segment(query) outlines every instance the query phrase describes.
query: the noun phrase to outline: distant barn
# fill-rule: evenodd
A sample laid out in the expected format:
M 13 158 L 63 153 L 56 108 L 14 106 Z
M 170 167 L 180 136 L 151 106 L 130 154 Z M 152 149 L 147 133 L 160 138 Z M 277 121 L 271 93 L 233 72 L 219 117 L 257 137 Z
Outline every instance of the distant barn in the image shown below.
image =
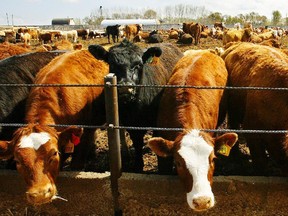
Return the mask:
M 56 19 L 52 19 L 52 25 L 75 25 L 75 23 L 73 19 L 74 18 L 54 18 Z

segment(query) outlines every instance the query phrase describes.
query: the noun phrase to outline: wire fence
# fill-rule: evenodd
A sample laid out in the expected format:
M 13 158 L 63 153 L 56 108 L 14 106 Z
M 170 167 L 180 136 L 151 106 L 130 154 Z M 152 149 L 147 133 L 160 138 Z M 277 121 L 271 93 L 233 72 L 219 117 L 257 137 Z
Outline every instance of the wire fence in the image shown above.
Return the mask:
M 254 90 L 261 91 L 280 91 L 284 92 L 288 91 L 288 88 L 270 87 L 242 87 L 220 86 L 200 86 L 178 85 L 135 85 L 134 88 L 190 88 L 202 90 L 217 90 L 221 89 L 226 90 L 241 90 L 256 91 Z M 111 87 L 115 87 L 119 88 L 124 87 L 131 87 L 131 85 L 117 84 L 105 83 L 107 84 L 19 84 L 7 83 L 5 84 L 0 84 L 0 86 L 7 87 L 68 87 Z M 127 125 L 125 126 L 117 126 L 105 124 L 106 125 L 73 125 L 84 128 L 97 129 L 106 129 L 110 128 L 115 129 L 136 130 L 169 131 L 182 131 L 184 128 L 171 128 L 149 127 L 136 127 Z M 220 128 L 214 129 L 209 128 L 205 129 L 199 129 L 200 131 L 211 132 L 217 132 L 222 133 L 226 132 L 245 133 L 252 133 L 269 134 L 267 133 L 276 134 L 283 134 L 288 133 L 288 130 L 279 130 L 273 129 L 269 130 L 255 129 L 251 130 L 239 129 L 230 129 Z M 21 123 L 0 123 L 0 127 L 22 127 L 27 126 L 27 124 Z M 47 125 L 53 127 L 67 127 L 72 126 L 65 124 L 56 124 L 52 125 Z

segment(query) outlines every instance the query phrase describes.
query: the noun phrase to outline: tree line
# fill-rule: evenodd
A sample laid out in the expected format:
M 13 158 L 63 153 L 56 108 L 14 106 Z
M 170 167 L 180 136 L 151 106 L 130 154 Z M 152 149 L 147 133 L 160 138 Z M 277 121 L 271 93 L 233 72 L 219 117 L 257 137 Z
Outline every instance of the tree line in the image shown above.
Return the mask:
M 265 16 L 259 14 L 255 12 L 251 12 L 246 14 L 239 14 L 236 16 L 225 15 L 219 12 L 210 12 L 203 7 L 194 6 L 192 5 L 179 4 L 172 6 L 168 6 L 162 9 L 150 9 L 144 8 L 140 10 L 131 9 L 127 8 L 123 8 L 103 9 L 101 5 L 99 9 L 95 9 L 91 11 L 90 15 L 81 20 L 79 19 L 76 20 L 77 24 L 99 25 L 103 19 L 108 19 L 106 18 L 115 19 L 159 19 L 161 23 L 170 24 L 188 22 L 192 21 L 202 23 L 207 25 L 211 25 L 217 22 L 223 22 L 227 25 L 232 25 L 236 23 L 242 23 L 248 21 L 257 26 L 265 26 L 269 25 L 278 26 L 288 26 L 288 19 L 286 16 L 284 19 L 279 11 L 271 11 L 272 19 L 270 20 Z

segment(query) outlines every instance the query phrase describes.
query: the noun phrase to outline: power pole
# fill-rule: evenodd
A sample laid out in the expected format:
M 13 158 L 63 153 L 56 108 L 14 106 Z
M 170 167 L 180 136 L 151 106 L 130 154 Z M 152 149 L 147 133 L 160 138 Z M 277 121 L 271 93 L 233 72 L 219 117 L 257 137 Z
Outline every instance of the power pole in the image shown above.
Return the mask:
M 9 24 L 9 22 L 8 13 L 6 13 L 7 23 L 8 26 Z
M 102 6 L 100 6 L 100 15 L 102 19 Z

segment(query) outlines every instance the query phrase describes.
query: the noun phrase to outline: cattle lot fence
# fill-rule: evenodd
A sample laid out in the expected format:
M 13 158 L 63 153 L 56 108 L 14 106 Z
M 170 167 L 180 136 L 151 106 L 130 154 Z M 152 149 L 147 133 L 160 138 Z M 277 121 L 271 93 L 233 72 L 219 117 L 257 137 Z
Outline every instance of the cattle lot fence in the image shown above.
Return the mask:
M 115 215 L 122 215 L 123 208 L 127 213 L 129 205 L 139 205 L 139 201 L 145 203 L 139 209 L 146 207 L 154 210 L 157 214 L 161 214 L 154 209 L 158 208 L 144 205 L 156 205 L 147 200 L 142 200 L 145 193 L 150 195 L 154 198 L 160 194 L 162 196 L 161 203 L 166 201 L 163 194 L 164 189 L 171 196 L 180 195 L 181 193 L 173 190 L 176 188 L 183 192 L 177 181 L 175 176 L 161 176 L 155 175 L 155 177 L 150 175 L 132 174 L 124 173 L 124 178 L 121 171 L 120 134 L 120 129 L 141 130 L 172 130 L 181 131 L 182 128 L 135 127 L 127 125 L 123 126 L 119 125 L 118 106 L 117 89 L 128 86 L 117 84 L 117 77 L 113 74 L 108 74 L 104 79 L 106 111 L 106 125 L 102 126 L 90 125 L 75 125 L 84 128 L 94 128 L 107 129 L 108 136 L 110 172 L 92 178 L 100 184 L 104 184 L 105 189 L 109 184 L 111 195 L 103 194 L 99 195 L 114 204 L 101 206 L 109 211 L 113 210 Z M 288 187 L 288 182 L 286 178 L 276 177 L 222 177 L 220 176 L 215 178 L 216 196 L 218 195 L 218 203 L 214 209 L 218 209 L 219 202 L 223 202 L 219 209 L 228 208 L 226 203 L 234 196 L 239 195 L 238 190 L 243 190 L 240 194 L 242 200 L 247 201 L 249 190 L 252 194 L 265 193 L 265 197 L 260 198 L 267 204 L 277 196 L 280 198 L 273 201 L 275 207 L 280 215 L 282 211 L 287 213 L 288 209 L 287 203 L 283 208 L 284 202 L 288 197 L 284 194 Z M 230 89 L 242 91 L 251 91 L 255 90 L 266 91 L 283 91 L 287 92 L 288 88 L 250 87 L 231 87 L 225 86 L 221 87 L 203 86 L 172 86 L 166 85 L 160 86 L 138 85 L 134 87 L 145 88 L 186 88 L 205 89 L 209 89 L 212 91 L 216 89 Z M 208 132 L 213 132 L 260 133 L 287 133 L 287 130 L 243 130 L 219 129 L 208 129 L 199 129 Z M 86 180 L 84 176 L 89 174 L 69 172 L 64 172 L 60 176 L 60 183 L 67 189 L 67 176 L 71 176 L 78 181 L 87 181 L 94 185 L 90 180 Z M 14 84 L 0 84 L 3 86 L 9 87 L 22 86 L 37 87 L 35 86 L 75 87 L 80 88 L 87 85 L 79 85 L 68 84 L 64 85 L 50 84 L 43 85 L 27 84 L 18 85 Z M 2 127 L 19 127 L 27 125 L 20 123 L 0 123 Z M 9 176 L 9 171 L 3 171 L 0 175 L 2 175 L 1 181 L 4 181 L 8 172 L 8 180 L 14 182 L 15 176 Z M 181 208 L 185 205 L 186 201 L 178 198 L 177 203 L 181 202 L 182 207 L 178 209 L 178 213 L 174 211 L 175 215 L 181 214 Z M 139 193 L 139 198 L 131 204 L 131 193 Z M 263 213 L 272 210 L 263 207 L 260 211 Z M 265 192 L 258 192 L 256 188 L 264 188 Z M 51 125 L 49 126 L 66 127 L 71 125 Z M 88 85 L 92 87 L 103 87 L 103 85 Z M 81 188 L 86 191 L 88 187 L 84 188 L 78 185 L 77 187 Z M 75 197 L 70 197 L 76 205 Z M 92 214 L 87 208 L 86 214 Z M 90 195 L 85 194 L 88 201 Z M 107 178 L 110 178 L 110 183 L 107 182 Z M 168 204 L 159 204 L 167 207 Z M 244 206 L 251 208 L 247 203 Z M 139 182 L 142 177 L 144 182 Z M 276 191 L 272 191 L 275 185 Z M 251 211 L 257 212 L 257 208 Z M 129 209 L 130 213 L 126 215 L 133 215 Z M 97 194 L 93 194 L 90 196 L 97 196 Z M 224 202 L 225 196 L 228 200 Z M 243 211 L 241 215 L 247 214 Z M 125 196 L 130 196 L 130 200 Z M 257 200 L 252 201 L 257 204 Z M 85 207 L 81 208 L 84 212 Z M 226 191 L 224 195 L 222 190 Z M 271 208 L 271 202 L 268 206 Z M 58 205 L 59 209 L 63 207 Z M 156 180 L 158 183 L 152 182 Z M 275 196 L 276 193 L 281 193 L 279 194 Z M 167 184 L 166 186 L 160 184 Z M 94 201 L 91 202 L 96 205 Z M 237 205 L 243 205 L 238 203 Z

